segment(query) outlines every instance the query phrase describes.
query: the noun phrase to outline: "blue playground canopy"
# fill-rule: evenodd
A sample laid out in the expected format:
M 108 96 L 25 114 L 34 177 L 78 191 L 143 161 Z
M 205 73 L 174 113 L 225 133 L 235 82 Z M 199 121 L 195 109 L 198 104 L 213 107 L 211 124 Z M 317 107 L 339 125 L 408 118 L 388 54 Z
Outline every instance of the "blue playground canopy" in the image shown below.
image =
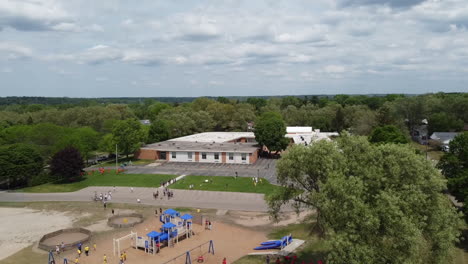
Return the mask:
M 166 228 L 171 228 L 176 227 L 176 225 L 172 223 L 169 222 L 162 225 L 164 226 L 161 227 Z
M 164 214 L 167 214 L 173 216 L 179 213 L 175 210 L 173 209 L 168 209 L 164 211 Z
M 179 218 L 181 218 L 181 219 L 185 220 L 189 220 L 193 218 L 193 216 L 189 214 L 185 214 Z
M 155 231 L 152 231 L 146 235 L 151 238 L 155 238 L 161 235 L 161 233 Z

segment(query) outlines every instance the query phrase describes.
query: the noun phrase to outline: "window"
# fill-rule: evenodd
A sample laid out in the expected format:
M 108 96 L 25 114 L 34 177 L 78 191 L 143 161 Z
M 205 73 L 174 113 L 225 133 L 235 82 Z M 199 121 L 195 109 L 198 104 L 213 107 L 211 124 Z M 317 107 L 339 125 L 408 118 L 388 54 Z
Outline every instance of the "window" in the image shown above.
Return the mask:
M 172 152 L 172 158 L 175 159 L 176 157 L 176 153 L 178 152 Z
M 192 152 L 189 152 L 187 153 L 188 159 L 192 159 Z
M 229 153 L 229 160 L 234 160 L 234 153 Z
M 202 159 L 206 160 L 205 159 L 207 158 L 207 154 L 206 153 L 202 153 Z
M 215 160 L 219 160 L 219 153 L 214 153 L 214 158 Z
M 242 161 L 246 161 L 246 153 L 242 153 L 241 155 Z

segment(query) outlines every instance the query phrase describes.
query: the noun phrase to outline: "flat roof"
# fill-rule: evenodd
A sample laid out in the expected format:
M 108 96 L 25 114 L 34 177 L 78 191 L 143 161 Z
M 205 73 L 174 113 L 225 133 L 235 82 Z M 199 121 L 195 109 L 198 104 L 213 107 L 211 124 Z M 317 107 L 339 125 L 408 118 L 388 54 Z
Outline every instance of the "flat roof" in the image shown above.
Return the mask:
M 168 140 L 169 141 L 174 141 L 195 142 L 202 142 L 221 143 L 230 141 L 235 140 L 241 138 L 255 138 L 255 136 L 253 132 L 203 132 L 205 133 L 200 133 L 186 136 L 172 139 Z
M 298 126 L 293 126 L 291 127 L 287 127 L 286 129 L 287 133 L 311 133 L 312 131 L 312 127 Z
M 222 152 L 245 153 L 252 153 L 259 149 L 258 145 L 255 143 L 221 143 L 199 142 L 175 141 L 166 141 L 162 142 L 146 145 L 140 149 L 148 149 L 160 151 L 179 151 L 183 152 L 187 151 L 192 152 Z

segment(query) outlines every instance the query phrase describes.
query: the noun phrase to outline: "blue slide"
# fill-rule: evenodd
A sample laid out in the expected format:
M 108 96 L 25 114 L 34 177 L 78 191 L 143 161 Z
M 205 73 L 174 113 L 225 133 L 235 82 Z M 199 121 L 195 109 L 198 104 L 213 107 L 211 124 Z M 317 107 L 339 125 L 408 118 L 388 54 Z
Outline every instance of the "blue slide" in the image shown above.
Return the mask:
M 254 249 L 254 250 L 258 250 L 273 249 L 280 248 L 282 243 L 281 241 L 272 241 L 270 242 L 275 242 L 270 244 L 260 246 L 255 248 Z
M 261 246 L 254 248 L 254 250 L 258 250 L 271 249 L 282 248 L 280 247 L 285 246 L 288 244 L 292 241 L 292 236 L 285 236 L 280 240 L 269 241 L 263 242 L 262 241 Z

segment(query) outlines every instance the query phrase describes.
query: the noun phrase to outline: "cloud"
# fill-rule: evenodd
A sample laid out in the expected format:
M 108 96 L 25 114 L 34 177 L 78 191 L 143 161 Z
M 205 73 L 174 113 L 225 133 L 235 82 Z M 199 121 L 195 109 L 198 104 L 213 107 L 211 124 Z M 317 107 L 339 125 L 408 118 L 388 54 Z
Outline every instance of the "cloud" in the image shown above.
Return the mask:
M 182 15 L 174 18 L 175 28 L 175 33 L 173 37 L 183 40 L 188 41 L 205 41 L 217 38 L 221 36 L 221 31 L 215 20 L 207 18 L 203 16 L 190 15 Z
M 427 0 L 339 0 L 337 1 L 340 6 L 356 6 L 375 5 L 387 5 L 396 8 L 408 8 L 422 3 Z
M 3 57 L 7 59 L 15 59 L 28 58 L 32 57 L 33 53 L 33 51 L 28 47 L 23 46 L 19 44 L 8 42 L 0 42 L 0 54 L 4 54 L 6 56 L 0 56 L 0 58 Z
M 2 0 L 0 3 L 0 26 L 13 28 L 22 31 L 30 31 L 53 30 L 53 27 L 58 27 L 62 23 L 71 23 L 70 15 L 63 9 L 57 1 L 51 0 Z

